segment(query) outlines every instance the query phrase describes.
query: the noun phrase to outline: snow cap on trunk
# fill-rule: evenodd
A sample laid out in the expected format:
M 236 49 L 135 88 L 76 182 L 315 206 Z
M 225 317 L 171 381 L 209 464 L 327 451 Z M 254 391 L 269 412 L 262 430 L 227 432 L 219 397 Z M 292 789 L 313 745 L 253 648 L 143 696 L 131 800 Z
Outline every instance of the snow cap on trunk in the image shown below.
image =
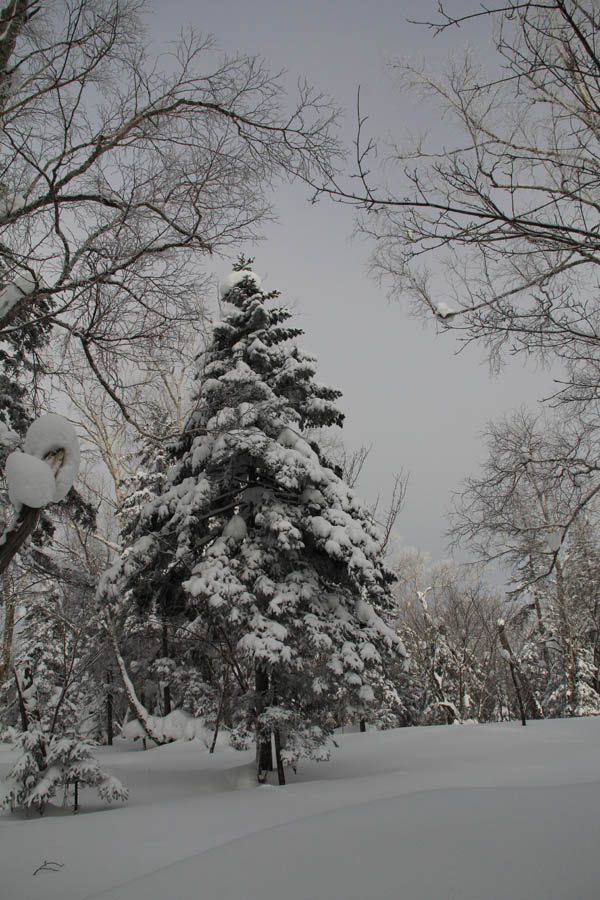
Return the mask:
M 64 498 L 72 486 L 77 476 L 80 460 L 80 452 L 78 438 L 72 425 L 62 416 L 55 414 L 47 414 L 34 421 L 27 431 L 24 448 L 25 453 L 42 460 L 49 455 L 63 451 L 64 457 L 56 474 L 53 502 L 58 502 Z
M 5 475 L 7 483 L 9 497 L 13 505 L 17 507 L 22 504 L 35 509 L 39 509 L 54 501 L 55 493 L 55 476 L 49 465 L 42 460 L 21 451 L 13 451 L 7 458 L 5 468 Z

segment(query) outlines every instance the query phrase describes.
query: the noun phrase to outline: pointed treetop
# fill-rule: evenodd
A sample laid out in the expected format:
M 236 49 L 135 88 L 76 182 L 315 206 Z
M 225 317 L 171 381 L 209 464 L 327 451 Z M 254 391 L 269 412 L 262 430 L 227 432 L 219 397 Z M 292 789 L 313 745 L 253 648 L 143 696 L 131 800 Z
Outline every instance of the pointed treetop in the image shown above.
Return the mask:
M 239 254 L 237 261 L 233 267 L 233 271 L 237 272 L 244 270 L 251 270 L 252 265 L 256 259 L 253 257 L 247 257 L 243 254 Z

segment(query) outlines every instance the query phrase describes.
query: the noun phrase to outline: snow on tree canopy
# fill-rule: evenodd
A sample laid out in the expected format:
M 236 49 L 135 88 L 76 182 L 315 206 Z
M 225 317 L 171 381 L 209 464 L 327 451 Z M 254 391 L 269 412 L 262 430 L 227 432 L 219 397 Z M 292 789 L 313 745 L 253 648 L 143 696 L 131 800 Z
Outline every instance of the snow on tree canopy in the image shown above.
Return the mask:
M 21 451 L 13 451 L 6 460 L 5 473 L 9 496 L 12 504 L 17 507 L 23 504 L 32 508 L 39 509 L 54 501 L 55 492 L 55 478 L 54 473 L 48 464 L 42 460 Z
M 223 536 L 230 537 L 236 540 L 242 540 L 246 537 L 247 531 L 246 524 L 243 518 L 238 515 L 234 515 L 225 526 L 223 530 Z
M 255 690 L 250 702 L 245 688 L 241 702 L 245 729 L 256 732 L 259 748 L 270 747 L 272 731 L 287 735 L 283 756 L 288 763 L 305 754 L 322 759 L 328 737 L 337 725 L 367 713 L 386 689 L 388 664 L 406 654 L 390 622 L 393 613 L 392 576 L 382 561 L 381 535 L 368 509 L 330 467 L 315 438 L 315 429 L 343 423 L 343 416 L 335 404 L 341 393 L 315 381 L 316 361 L 295 344 L 302 331 L 289 326 L 290 311 L 274 304 L 278 293 L 263 294 L 253 273 L 242 270 L 224 280 L 227 302 L 223 320 L 214 326 L 211 343 L 200 358 L 192 413 L 179 439 L 170 447 L 171 467 L 162 491 L 145 506 L 121 562 L 104 579 L 100 594 L 106 603 L 119 596 L 139 610 L 167 609 L 175 596 L 195 636 L 206 635 L 212 671 L 225 681 L 232 667 Z
M 78 474 L 80 459 L 79 441 L 72 425 L 62 416 L 55 414 L 47 414 L 35 420 L 29 428 L 26 434 L 24 448 L 26 453 L 41 460 L 47 456 L 63 450 L 64 456 L 56 473 L 53 501 L 58 502 L 66 496 L 73 484 Z
M 220 299 L 225 299 L 232 289 L 248 278 L 253 285 L 256 291 L 260 291 L 262 286 L 262 282 L 259 276 L 254 272 L 248 269 L 233 271 L 220 282 L 219 289 L 219 295 Z

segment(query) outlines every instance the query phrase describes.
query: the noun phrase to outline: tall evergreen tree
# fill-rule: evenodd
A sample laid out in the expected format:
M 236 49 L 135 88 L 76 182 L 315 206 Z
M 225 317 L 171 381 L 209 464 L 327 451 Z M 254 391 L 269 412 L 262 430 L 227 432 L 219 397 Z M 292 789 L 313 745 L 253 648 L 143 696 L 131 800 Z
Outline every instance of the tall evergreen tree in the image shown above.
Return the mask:
M 378 531 L 368 510 L 334 470 L 311 436 L 311 429 L 341 424 L 344 418 L 335 405 L 340 393 L 315 381 L 316 361 L 294 343 L 302 331 L 288 326 L 289 310 L 271 304 L 279 294 L 262 292 L 258 278 L 243 260 L 220 287 L 225 316 L 214 328 L 211 344 L 199 360 L 193 411 L 178 441 L 171 448 L 172 464 L 164 491 L 141 512 L 134 541 L 105 579 L 101 591 L 106 602 L 124 596 L 142 608 L 155 604 L 164 612 L 185 613 L 194 632 L 205 636 L 206 646 L 228 663 L 245 693 L 247 725 L 256 729 L 259 773 L 270 767 L 271 738 L 274 734 L 279 769 L 303 755 L 325 757 L 328 736 L 334 727 L 351 717 L 365 717 L 381 689 L 386 662 L 405 653 L 400 641 L 384 620 L 392 608 L 391 576 L 383 564 Z

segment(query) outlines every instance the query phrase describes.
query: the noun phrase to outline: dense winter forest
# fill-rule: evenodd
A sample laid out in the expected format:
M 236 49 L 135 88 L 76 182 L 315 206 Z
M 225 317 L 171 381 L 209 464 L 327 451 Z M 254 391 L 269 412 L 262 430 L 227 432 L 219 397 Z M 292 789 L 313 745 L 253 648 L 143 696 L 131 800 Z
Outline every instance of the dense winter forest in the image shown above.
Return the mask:
M 0 738 L 20 751 L 3 791 L 4 807 L 43 810 L 62 790 L 94 785 L 105 800 L 124 800 L 128 789 L 100 765 L 93 749 L 123 735 L 151 747 L 200 736 L 212 752 L 223 739 L 238 750 L 256 749 L 256 779 L 286 783 L 286 769 L 335 753 L 335 731 L 585 716 L 600 714 L 600 542 L 597 519 L 599 362 L 598 243 L 600 20 L 593 5 L 573 0 L 509 3 L 504 11 L 472 13 L 494 20 L 501 75 L 484 79 L 468 57 L 440 78 L 406 66 L 406 83 L 445 105 L 459 131 L 456 145 L 434 153 L 421 143 L 393 153 L 399 192 L 382 189 L 371 174 L 376 145 L 364 137 L 360 112 L 353 172 L 336 135 L 336 106 L 305 85 L 289 98 L 258 58 L 220 57 L 209 41 L 187 34 L 161 69 L 137 25 L 145 5 L 137 0 L 11 0 L 0 12 L 0 485 Z M 291 284 L 263 292 L 258 259 L 243 256 L 270 215 L 267 192 L 279 179 L 299 179 L 326 203 L 346 203 L 372 246 L 372 267 L 442 329 L 455 329 L 499 362 L 516 354 L 560 362 L 566 375 L 544 411 L 520 411 L 488 426 L 486 463 L 464 485 L 452 512 L 449 540 L 472 563 L 435 562 L 394 542 L 409 477 L 390 473 L 390 495 L 373 506 L 360 497 L 360 477 L 369 449 L 344 446 L 338 386 L 325 385 L 285 299 Z M 450 268 L 443 297 L 427 274 L 443 257 Z M 431 27 L 440 31 L 462 22 L 441 10 Z M 500 565 L 505 588 L 485 574 L 489 565 Z M 217 304 L 210 297 L 214 277 L 221 279 Z

